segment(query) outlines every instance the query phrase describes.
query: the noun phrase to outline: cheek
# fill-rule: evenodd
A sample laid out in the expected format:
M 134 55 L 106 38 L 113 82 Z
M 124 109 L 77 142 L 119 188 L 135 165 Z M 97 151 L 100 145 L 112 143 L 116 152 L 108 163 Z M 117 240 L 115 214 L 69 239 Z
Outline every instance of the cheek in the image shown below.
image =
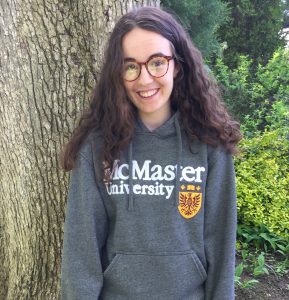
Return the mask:
M 126 94 L 130 101 L 134 102 L 134 97 L 135 97 L 133 93 L 133 84 L 128 82 L 126 82 L 125 84 L 124 82 L 124 87 Z
M 173 87 L 174 81 L 173 74 L 168 74 L 171 75 L 165 78 L 163 78 L 161 85 L 167 90 L 171 90 Z
M 128 84 L 126 83 L 124 83 L 124 87 L 125 91 L 128 96 L 130 95 L 130 88 Z
M 133 83 L 125 81 L 124 84 L 125 91 L 129 94 L 132 90 L 133 88 Z

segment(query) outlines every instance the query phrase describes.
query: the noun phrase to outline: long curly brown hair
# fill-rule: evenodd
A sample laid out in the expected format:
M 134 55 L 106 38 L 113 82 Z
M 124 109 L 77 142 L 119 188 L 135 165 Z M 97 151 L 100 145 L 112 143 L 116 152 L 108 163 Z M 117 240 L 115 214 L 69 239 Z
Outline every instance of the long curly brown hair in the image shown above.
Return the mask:
M 88 134 L 94 130 L 99 130 L 103 138 L 103 158 L 108 167 L 112 167 L 114 160 L 119 157 L 121 152 L 132 140 L 137 113 L 136 109 L 126 94 L 123 81 L 123 59 L 122 40 L 125 35 L 133 29 L 138 28 L 158 33 L 164 37 L 171 43 L 176 64 L 178 65 L 179 71 L 174 81 L 174 86 L 171 97 L 172 109 L 180 112 L 182 125 L 189 139 L 193 140 L 196 137 L 205 143 L 215 146 L 222 144 L 232 155 L 237 152 L 237 144 L 242 137 L 239 128 L 239 124 L 231 118 L 220 98 L 219 91 L 214 79 L 209 75 L 205 69 L 201 53 L 193 44 L 190 38 L 184 29 L 172 15 L 158 8 L 150 7 L 143 7 L 130 12 L 121 17 L 117 23 L 110 37 L 100 77 L 93 94 L 89 108 L 83 114 L 70 140 L 66 145 L 63 152 L 61 164 L 65 171 L 71 170 L 74 166 L 79 151 Z

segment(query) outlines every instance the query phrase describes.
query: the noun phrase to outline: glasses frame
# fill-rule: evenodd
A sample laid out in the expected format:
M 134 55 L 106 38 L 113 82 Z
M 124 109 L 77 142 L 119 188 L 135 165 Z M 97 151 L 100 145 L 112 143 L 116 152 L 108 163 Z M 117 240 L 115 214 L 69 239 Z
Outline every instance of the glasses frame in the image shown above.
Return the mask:
M 134 79 L 132 80 L 128 80 L 124 78 L 125 81 L 130 82 L 136 81 L 140 76 L 141 74 L 142 69 L 142 65 L 145 65 L 145 67 L 149 75 L 155 78 L 160 78 L 166 75 L 168 71 L 169 67 L 169 61 L 175 58 L 173 56 L 157 55 L 156 55 L 151 57 L 145 62 L 141 62 L 133 61 L 131 62 L 135 63 L 139 65 L 139 72 L 138 76 Z M 159 76 L 155 76 L 151 74 L 148 68 L 148 62 L 152 59 L 157 57 L 165 58 L 166 59 L 168 63 L 166 72 L 163 75 Z

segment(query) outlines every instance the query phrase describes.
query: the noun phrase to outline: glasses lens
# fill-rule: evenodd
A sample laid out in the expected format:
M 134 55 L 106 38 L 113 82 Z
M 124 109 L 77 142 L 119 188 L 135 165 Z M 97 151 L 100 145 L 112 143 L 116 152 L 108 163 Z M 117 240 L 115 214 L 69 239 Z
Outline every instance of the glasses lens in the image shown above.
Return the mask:
M 148 67 L 148 69 L 151 75 L 155 77 L 160 77 L 166 74 L 166 73 L 168 69 L 168 60 L 164 57 L 154 57 L 149 60 L 147 65 Z
M 132 81 L 136 79 L 138 77 L 140 69 L 138 64 L 134 62 L 125 62 L 124 65 L 124 79 L 128 81 Z

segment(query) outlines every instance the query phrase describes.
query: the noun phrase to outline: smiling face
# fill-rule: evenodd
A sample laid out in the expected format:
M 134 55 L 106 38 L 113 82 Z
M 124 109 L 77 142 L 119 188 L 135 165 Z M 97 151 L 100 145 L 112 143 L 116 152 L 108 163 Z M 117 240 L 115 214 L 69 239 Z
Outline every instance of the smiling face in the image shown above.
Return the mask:
M 144 124 L 151 130 L 155 129 L 164 123 L 171 115 L 170 97 L 172 92 L 174 79 L 177 72 L 174 61 L 173 59 L 169 61 L 169 65 L 167 73 L 163 76 L 158 78 L 151 76 L 144 65 L 142 65 L 140 76 L 134 81 L 128 81 L 124 80 L 124 85 L 129 98 L 138 110 L 139 115 Z M 161 35 L 151 31 L 144 30 L 139 28 L 135 28 L 124 36 L 122 44 L 124 59 L 126 61 L 146 62 L 150 58 L 156 55 L 169 56 L 173 55 L 170 43 L 168 40 Z

